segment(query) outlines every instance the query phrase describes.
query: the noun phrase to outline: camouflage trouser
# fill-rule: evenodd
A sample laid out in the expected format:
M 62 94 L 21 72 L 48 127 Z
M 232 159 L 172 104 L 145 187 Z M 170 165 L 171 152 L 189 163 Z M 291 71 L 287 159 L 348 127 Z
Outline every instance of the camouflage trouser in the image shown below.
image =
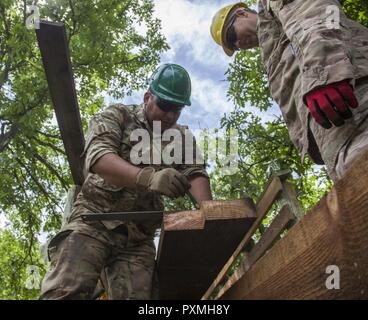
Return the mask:
M 350 167 L 352 164 L 354 159 L 365 150 L 368 150 L 368 119 L 365 119 L 361 124 L 356 130 L 352 136 L 343 146 L 339 152 L 334 170 L 337 177 L 337 180 L 341 178 Z M 366 78 L 362 84 L 358 88 L 357 93 L 357 97 L 360 104 L 366 106 L 368 109 L 368 78 Z
M 41 299 L 91 299 L 102 271 L 107 283 L 107 293 L 109 299 L 151 299 L 152 281 L 155 262 L 155 247 L 152 238 L 135 243 L 128 243 L 126 229 L 122 227 L 110 231 L 102 226 L 97 227 L 85 224 L 81 230 L 65 230 L 56 235 L 49 244 L 48 251 L 51 263 L 49 270 L 46 274 L 41 287 Z

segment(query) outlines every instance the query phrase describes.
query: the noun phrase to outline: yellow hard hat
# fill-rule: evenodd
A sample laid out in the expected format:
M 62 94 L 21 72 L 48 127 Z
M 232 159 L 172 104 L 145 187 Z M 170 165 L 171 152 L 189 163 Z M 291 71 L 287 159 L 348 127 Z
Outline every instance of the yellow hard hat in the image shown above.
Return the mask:
M 234 54 L 234 50 L 232 50 L 227 46 L 226 37 L 226 33 L 228 31 L 224 27 L 227 19 L 232 10 L 239 7 L 249 8 L 244 2 L 237 2 L 239 3 L 232 4 L 224 7 L 217 12 L 214 16 L 212 20 L 210 31 L 213 38 L 218 45 L 222 46 L 223 49 L 228 56 L 232 56 Z

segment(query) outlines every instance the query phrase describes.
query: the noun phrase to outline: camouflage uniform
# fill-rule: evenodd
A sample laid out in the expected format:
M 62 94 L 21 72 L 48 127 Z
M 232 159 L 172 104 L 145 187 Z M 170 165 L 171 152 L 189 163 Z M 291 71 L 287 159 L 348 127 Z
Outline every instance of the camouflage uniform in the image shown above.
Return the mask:
M 366 131 L 368 127 L 368 29 L 358 23 L 347 18 L 341 8 L 338 0 L 259 0 L 258 36 L 262 53 L 263 61 L 268 75 L 271 94 L 280 107 L 292 141 L 303 157 L 308 153 L 317 164 L 326 164 L 329 175 L 335 181 L 340 178 L 348 166 L 345 160 L 351 161 L 353 157 L 346 157 L 346 153 L 358 148 L 345 148 L 357 136 L 357 132 Z M 325 129 L 316 123 L 311 116 L 303 99 L 307 93 L 318 87 L 324 86 L 350 78 L 360 105 L 357 109 L 352 109 L 353 117 L 345 122 L 344 126 Z M 331 10 L 337 9 L 340 15 L 340 21 L 339 28 L 331 29 L 328 23 Z M 365 148 L 364 142 L 360 142 L 360 149 Z M 345 157 L 339 156 L 340 152 L 345 153 Z
M 138 105 L 126 106 L 120 104 L 109 107 L 101 113 L 93 117 L 89 127 L 84 154 L 85 158 L 85 169 L 88 174 L 80 192 L 77 197 L 67 224 L 63 227 L 61 232 L 53 238 L 49 245 L 49 255 L 51 262 L 51 266 L 44 279 L 41 292 L 41 299 L 90 299 L 102 270 L 104 271 L 108 285 L 108 295 L 110 299 L 149 299 L 151 295 L 151 285 L 155 256 L 155 247 L 153 241 L 155 231 L 159 226 L 160 221 L 148 221 L 143 223 L 115 221 L 83 222 L 80 216 L 84 213 L 92 213 L 153 210 L 163 210 L 163 203 L 161 195 L 132 188 L 111 186 L 98 175 L 90 172 L 91 167 L 105 154 L 114 153 L 131 163 L 130 151 L 138 141 L 131 141 L 131 133 L 136 129 L 144 129 L 149 131 L 151 147 L 141 153 L 149 152 L 151 156 L 154 147 L 152 130 L 145 117 L 144 105 Z M 193 157 L 193 164 L 184 164 L 185 148 L 182 153 L 183 160 L 182 164 L 139 164 L 140 167 L 151 166 L 158 170 L 170 167 L 175 168 L 187 177 L 197 175 L 208 177 L 203 164 L 195 164 L 195 151 Z M 186 127 L 176 124 L 171 128 L 178 129 L 183 138 Z M 171 141 L 160 141 L 162 151 Z M 183 149 L 187 144 L 183 143 Z

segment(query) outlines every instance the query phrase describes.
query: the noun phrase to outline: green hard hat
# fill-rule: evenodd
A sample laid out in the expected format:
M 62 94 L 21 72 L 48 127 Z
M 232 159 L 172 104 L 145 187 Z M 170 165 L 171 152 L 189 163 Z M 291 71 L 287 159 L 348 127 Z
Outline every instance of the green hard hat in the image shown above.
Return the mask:
M 176 64 L 167 63 L 162 65 L 154 71 L 152 75 L 149 80 L 149 90 L 156 96 L 160 99 L 164 101 L 172 103 L 176 105 L 191 105 L 190 97 L 191 93 L 191 82 L 190 77 L 187 71 L 182 67 Z

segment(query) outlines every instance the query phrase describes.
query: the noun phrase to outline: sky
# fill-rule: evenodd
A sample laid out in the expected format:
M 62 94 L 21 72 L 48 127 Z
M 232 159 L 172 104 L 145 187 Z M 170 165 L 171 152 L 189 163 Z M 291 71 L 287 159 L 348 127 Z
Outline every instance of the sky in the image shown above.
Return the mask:
M 213 40 L 210 34 L 210 26 L 213 15 L 221 8 L 235 2 L 227 0 L 154 0 L 155 8 L 154 15 L 161 20 L 162 32 L 171 48 L 161 55 L 161 63 L 176 63 L 183 66 L 190 73 L 192 84 L 192 106 L 184 108 L 178 123 L 188 125 L 193 130 L 207 128 L 219 128 L 220 120 L 225 113 L 231 112 L 234 108 L 233 103 L 229 101 L 226 96 L 229 84 L 225 80 L 225 73 L 233 57 L 228 57 L 223 51 Z M 123 100 L 126 103 L 140 103 L 144 93 L 144 89 Z M 275 113 L 273 109 L 271 114 L 262 116 L 270 120 Z M 249 106 L 249 110 L 258 111 Z
M 7 222 L 8 222 L 5 217 L 3 213 L 1 211 L 0 213 L 0 230 L 6 227 Z

